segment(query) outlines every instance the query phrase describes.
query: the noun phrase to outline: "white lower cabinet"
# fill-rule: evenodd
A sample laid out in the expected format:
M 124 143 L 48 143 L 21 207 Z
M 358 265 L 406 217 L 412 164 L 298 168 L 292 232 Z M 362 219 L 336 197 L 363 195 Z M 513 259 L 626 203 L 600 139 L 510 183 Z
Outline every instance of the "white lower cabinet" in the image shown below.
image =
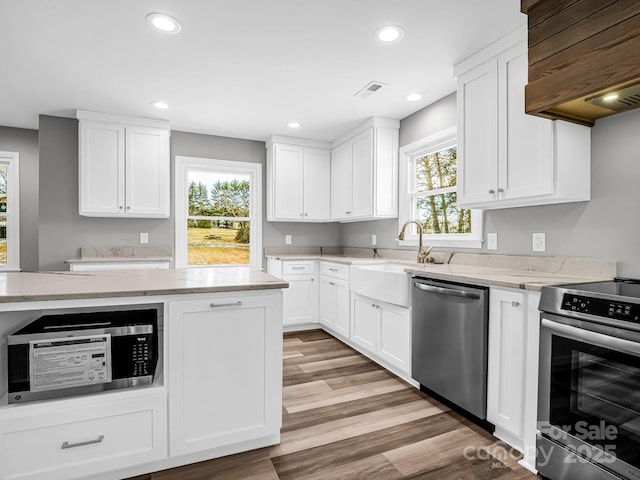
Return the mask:
M 166 394 L 164 389 L 155 389 L 154 393 L 136 394 L 131 399 L 119 394 L 102 396 L 99 402 L 95 399 L 63 401 L 23 405 L 4 411 L 0 417 L 0 477 L 4 480 L 64 480 L 83 477 L 89 478 L 97 472 L 120 469 L 167 458 Z
M 390 369 L 406 380 L 410 379 L 411 371 L 411 309 L 401 307 L 378 301 L 352 293 L 351 341 L 356 345 L 362 348 L 363 352 L 384 366 Z
M 289 287 L 283 290 L 283 327 L 289 327 L 301 326 L 316 323 L 318 315 L 318 286 L 315 261 L 301 261 L 289 260 L 281 261 L 277 259 L 269 258 L 267 268 L 268 273 L 277 277 L 281 278 L 289 283 Z
M 496 427 L 494 435 L 524 453 L 522 464 L 531 469 L 535 469 L 535 439 L 537 416 L 537 393 L 539 330 L 539 314 L 537 309 L 540 296 L 539 292 L 535 292 L 497 288 L 490 288 L 489 320 L 489 340 L 487 400 L 487 419 Z
M 170 302 L 169 347 L 172 360 L 169 365 L 169 403 L 170 455 L 174 456 L 222 447 L 262 437 L 279 434 L 281 414 L 282 362 L 282 329 L 278 318 L 281 314 L 278 295 L 250 296 L 242 295 L 190 301 Z
M 319 311 L 319 320 L 322 325 L 341 337 L 348 340 L 350 333 L 350 312 L 349 271 L 348 265 L 325 262 L 320 262 L 320 268 Z

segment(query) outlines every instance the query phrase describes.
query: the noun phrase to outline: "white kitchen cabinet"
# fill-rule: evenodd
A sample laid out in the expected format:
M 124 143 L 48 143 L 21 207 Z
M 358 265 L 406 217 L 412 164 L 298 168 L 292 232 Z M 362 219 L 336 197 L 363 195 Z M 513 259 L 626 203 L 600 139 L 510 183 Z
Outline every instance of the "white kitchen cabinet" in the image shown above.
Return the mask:
M 276 434 L 280 427 L 282 375 L 281 351 L 282 347 L 282 332 L 278 318 L 281 313 L 278 295 L 245 295 L 221 295 L 201 300 L 172 301 L 169 305 L 169 349 L 172 360 L 169 364 L 169 407 L 170 455 L 173 456 L 217 448 Z
M 527 82 L 527 55 L 526 30 L 517 30 L 453 68 L 458 81 L 458 205 L 462 207 L 489 209 L 590 200 L 590 128 L 561 121 L 554 121 L 524 114 L 524 86 Z
M 535 440 L 537 416 L 537 393 L 539 330 L 539 318 L 538 305 L 540 296 L 539 292 L 490 287 L 489 319 L 487 401 L 487 419 L 496 426 L 494 435 L 525 454 L 521 463 L 530 469 L 535 469 Z
M 333 262 L 320 262 L 320 268 L 321 272 L 320 279 L 319 304 L 319 319 L 321 324 L 326 327 L 333 333 L 345 339 L 349 339 L 350 327 L 350 310 L 349 277 L 349 269 L 348 265 L 332 263 Z
M 375 117 L 333 142 L 331 163 L 332 181 L 331 211 L 333 220 L 344 221 L 359 221 L 380 218 L 396 218 L 398 213 L 398 143 L 399 121 Z
M 406 380 L 411 381 L 411 309 L 381 302 L 353 293 L 352 295 L 351 342 L 362 348 L 362 352 Z
M 77 115 L 79 122 L 79 213 L 84 216 L 130 218 L 169 218 L 169 194 L 170 174 L 169 145 L 169 122 L 161 120 L 131 118 L 78 110 Z
M 82 477 L 89 478 L 97 472 L 120 469 L 167 458 L 167 416 L 166 398 L 164 388 L 149 391 L 107 395 L 55 402 L 41 402 L 23 405 L 0 414 L 0 477 L 4 480 L 65 480 Z
M 267 143 L 267 221 L 324 222 L 331 220 L 330 198 L 331 186 L 330 170 L 331 166 L 329 145 L 321 142 L 315 142 L 299 139 L 272 136 Z
M 288 330 L 294 329 L 298 326 L 305 326 L 316 322 L 318 315 L 317 309 L 318 289 L 319 291 L 316 269 L 316 262 L 312 260 L 287 260 L 281 261 L 274 258 L 269 258 L 267 266 L 268 273 L 277 277 L 281 278 L 289 283 L 289 288 L 283 290 L 283 326 Z

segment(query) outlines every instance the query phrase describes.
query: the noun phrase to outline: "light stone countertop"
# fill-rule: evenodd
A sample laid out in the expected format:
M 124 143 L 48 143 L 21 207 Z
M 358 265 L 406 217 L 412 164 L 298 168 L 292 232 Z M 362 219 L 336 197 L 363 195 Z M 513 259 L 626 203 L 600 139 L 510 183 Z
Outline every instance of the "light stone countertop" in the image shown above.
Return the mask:
M 289 283 L 258 270 L 253 270 L 248 267 L 200 267 L 198 268 L 122 270 L 70 272 L 12 272 L 0 273 L 0 303 L 71 299 L 108 298 L 113 297 L 166 295 L 200 293 L 210 293 L 287 288 Z
M 355 265 L 359 264 L 392 263 L 406 265 L 406 273 L 413 275 L 472 284 L 539 291 L 546 286 L 611 280 L 616 274 L 617 266 L 615 262 L 593 259 L 565 258 L 553 257 L 454 253 L 448 264 L 420 264 L 406 260 L 406 258 L 379 258 L 339 255 L 294 254 L 271 254 L 267 256 L 284 260 L 318 260 Z
M 171 248 L 167 246 L 140 246 L 130 247 L 108 246 L 102 247 L 82 247 L 80 250 L 80 256 L 64 260 L 68 264 L 99 263 L 139 263 L 168 262 L 172 262 Z

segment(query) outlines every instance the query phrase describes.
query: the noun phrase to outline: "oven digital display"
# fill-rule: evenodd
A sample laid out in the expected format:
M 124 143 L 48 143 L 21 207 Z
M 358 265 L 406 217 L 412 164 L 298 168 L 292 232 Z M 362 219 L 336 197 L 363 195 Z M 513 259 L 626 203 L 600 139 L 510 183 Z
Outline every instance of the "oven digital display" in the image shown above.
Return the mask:
M 583 313 L 607 318 L 611 318 L 636 323 L 640 323 L 640 306 L 635 304 L 625 302 L 613 301 L 564 293 L 561 309 L 578 313 Z

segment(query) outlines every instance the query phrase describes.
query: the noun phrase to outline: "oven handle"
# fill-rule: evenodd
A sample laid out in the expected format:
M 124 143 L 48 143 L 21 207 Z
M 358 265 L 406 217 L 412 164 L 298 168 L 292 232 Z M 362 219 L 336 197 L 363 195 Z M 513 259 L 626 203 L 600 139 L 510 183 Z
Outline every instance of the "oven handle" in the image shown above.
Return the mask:
M 557 332 L 574 336 L 591 343 L 614 350 L 625 352 L 636 356 L 640 356 L 640 343 L 606 335 L 567 325 L 543 318 L 541 321 L 541 326 Z

